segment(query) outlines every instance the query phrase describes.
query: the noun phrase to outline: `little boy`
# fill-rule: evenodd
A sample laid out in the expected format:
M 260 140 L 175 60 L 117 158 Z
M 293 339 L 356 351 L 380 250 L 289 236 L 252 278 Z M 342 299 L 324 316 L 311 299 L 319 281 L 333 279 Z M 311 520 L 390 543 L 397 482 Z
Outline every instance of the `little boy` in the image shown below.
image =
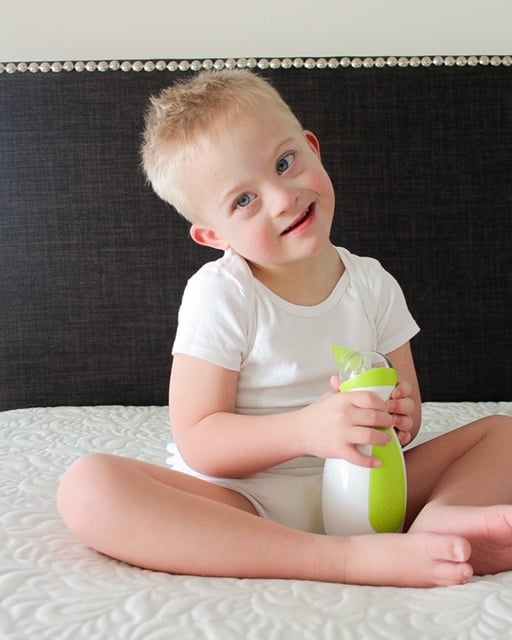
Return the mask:
M 145 170 L 156 192 L 191 221 L 190 235 L 195 242 L 221 250 L 224 256 L 203 266 L 186 284 L 174 346 L 169 401 L 172 427 L 177 447 L 171 469 L 107 455 L 91 455 L 74 463 L 62 480 L 57 501 L 64 519 L 76 534 L 101 552 L 142 567 L 171 572 L 215 576 L 292 578 L 370 584 L 428 586 L 464 583 L 473 575 L 512 569 L 512 418 L 490 416 L 406 452 L 409 491 L 405 533 L 338 537 L 324 534 L 321 512 L 322 463 L 325 458 L 343 458 L 361 466 L 378 467 L 379 460 L 362 454 L 357 444 L 386 445 L 389 437 L 376 427 L 396 427 L 403 445 L 415 439 L 421 420 L 421 399 L 409 342 L 418 330 L 397 283 L 376 261 L 333 246 L 328 239 L 336 206 L 332 184 L 321 162 L 319 141 L 311 131 L 306 131 L 270 84 L 249 71 L 203 72 L 162 92 L 148 111 L 142 154 Z M 385 352 L 399 373 L 400 382 L 388 403 L 368 392 L 338 393 L 331 344 Z

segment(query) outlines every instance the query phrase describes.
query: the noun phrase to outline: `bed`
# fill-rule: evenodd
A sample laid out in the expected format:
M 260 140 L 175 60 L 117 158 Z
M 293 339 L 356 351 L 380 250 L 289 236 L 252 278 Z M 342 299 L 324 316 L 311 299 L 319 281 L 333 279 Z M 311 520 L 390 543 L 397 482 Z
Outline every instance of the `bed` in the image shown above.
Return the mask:
M 172 340 L 182 288 L 194 269 L 217 254 L 189 242 L 186 223 L 152 193 L 139 168 L 138 147 L 148 96 L 200 68 L 249 67 L 269 78 L 296 110 L 306 127 L 316 132 L 339 198 L 333 240 L 357 253 L 376 256 L 400 281 L 422 332 L 412 341 L 424 400 L 423 440 L 490 413 L 512 414 L 512 333 L 510 329 L 510 296 L 512 292 L 512 58 L 508 56 L 434 56 L 421 58 L 267 59 L 0 63 L 0 479 L 0 635 L 4 640 L 49 639 L 206 639 L 509 638 L 512 625 L 512 572 L 473 578 L 468 585 L 435 589 L 403 589 L 278 580 L 241 580 L 172 575 L 138 569 L 100 555 L 72 536 L 60 519 L 55 506 L 56 487 L 62 473 L 77 457 L 92 451 L 115 453 L 164 464 L 171 432 L 166 398 Z

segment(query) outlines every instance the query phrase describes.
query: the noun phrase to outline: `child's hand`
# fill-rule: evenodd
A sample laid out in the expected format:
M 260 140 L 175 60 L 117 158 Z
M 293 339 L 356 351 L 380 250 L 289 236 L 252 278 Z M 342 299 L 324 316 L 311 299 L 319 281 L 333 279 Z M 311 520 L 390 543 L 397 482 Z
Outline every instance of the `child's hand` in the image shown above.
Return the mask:
M 412 440 L 412 436 L 411 432 L 414 427 L 414 421 L 412 416 L 414 411 L 415 405 L 413 400 L 410 396 L 412 389 L 411 385 L 405 381 L 400 381 L 392 393 L 390 398 L 386 404 L 388 412 L 394 417 L 394 425 L 397 430 L 397 435 L 402 446 L 406 445 Z
M 380 460 L 362 453 L 357 445 L 377 445 L 384 446 L 390 442 L 390 436 L 377 427 L 391 428 L 395 425 L 396 416 L 390 414 L 386 403 L 375 394 L 365 391 L 353 391 L 349 393 L 342 393 L 332 391 L 303 409 L 306 450 L 306 454 L 326 458 L 342 458 L 354 464 L 366 467 L 380 467 Z M 334 389 L 338 390 L 339 382 L 336 378 L 330 381 Z

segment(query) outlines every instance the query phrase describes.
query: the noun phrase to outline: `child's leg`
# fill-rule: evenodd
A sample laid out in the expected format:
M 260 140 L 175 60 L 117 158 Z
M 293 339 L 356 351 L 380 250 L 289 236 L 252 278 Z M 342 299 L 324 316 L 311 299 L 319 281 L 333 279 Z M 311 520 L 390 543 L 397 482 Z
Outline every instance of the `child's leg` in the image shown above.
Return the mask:
M 430 531 L 455 533 L 465 536 L 472 544 L 471 564 L 477 574 L 494 573 L 512 569 L 512 418 L 505 416 L 492 416 L 477 421 L 409 451 L 406 456 L 411 492 L 409 506 L 410 531 Z
M 70 528 L 89 545 L 108 555 L 138 566 L 169 572 L 212 576 L 290 578 L 372 584 L 423 586 L 455 584 L 467 581 L 473 572 L 466 562 L 471 546 L 460 536 L 429 533 L 402 535 L 362 536 L 343 538 L 313 534 L 288 528 L 256 516 L 252 506 L 240 495 L 168 469 L 133 460 L 111 456 L 93 455 L 78 461 L 66 473 L 59 488 L 58 501 L 61 513 Z

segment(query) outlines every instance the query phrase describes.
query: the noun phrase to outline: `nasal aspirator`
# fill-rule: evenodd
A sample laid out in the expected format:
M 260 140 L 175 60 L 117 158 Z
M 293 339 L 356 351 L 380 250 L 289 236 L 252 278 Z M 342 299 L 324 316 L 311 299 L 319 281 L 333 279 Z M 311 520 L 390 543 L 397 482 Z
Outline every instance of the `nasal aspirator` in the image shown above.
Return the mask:
M 403 526 L 406 506 L 407 486 L 405 463 L 400 442 L 393 427 L 383 430 L 391 436 L 391 442 L 385 446 L 357 445 L 363 453 L 380 459 L 382 463 L 379 468 L 368 468 L 350 463 L 343 459 L 327 459 L 324 466 L 322 498 L 323 518 L 326 533 L 336 535 L 353 535 L 371 533 L 400 532 Z M 374 351 L 353 351 L 337 346 L 332 347 L 338 366 L 341 381 L 340 392 L 362 390 L 374 392 L 385 401 L 389 398 L 398 381 L 398 374 L 384 355 Z

